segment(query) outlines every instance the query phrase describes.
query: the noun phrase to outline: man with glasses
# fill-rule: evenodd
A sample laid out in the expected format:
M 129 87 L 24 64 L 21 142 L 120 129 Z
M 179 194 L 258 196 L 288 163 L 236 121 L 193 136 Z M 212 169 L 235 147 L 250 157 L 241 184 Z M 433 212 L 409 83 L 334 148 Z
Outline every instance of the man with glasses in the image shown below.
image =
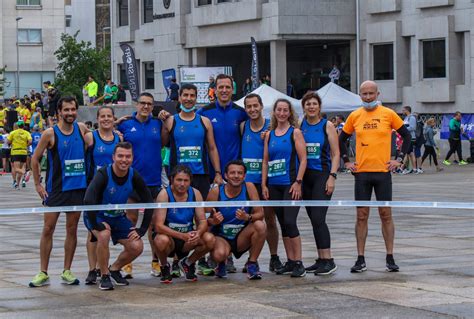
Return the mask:
M 131 117 L 127 117 L 120 121 L 117 127 L 119 131 L 123 134 L 123 140 L 132 143 L 134 156 L 132 166 L 143 178 L 153 198 L 156 199 L 161 189 L 161 173 L 162 169 L 161 146 L 161 141 L 162 121 L 152 116 L 154 101 L 153 95 L 144 91 L 139 97 L 136 106 L 136 110 Z M 161 273 L 157 257 L 153 254 L 151 275 L 160 277 Z M 138 219 L 138 210 L 128 210 L 127 216 L 135 225 Z M 139 202 L 140 198 L 139 194 L 132 193 L 128 203 Z M 128 278 L 131 278 L 131 264 L 124 268 Z M 153 252 L 153 244 L 151 246 Z

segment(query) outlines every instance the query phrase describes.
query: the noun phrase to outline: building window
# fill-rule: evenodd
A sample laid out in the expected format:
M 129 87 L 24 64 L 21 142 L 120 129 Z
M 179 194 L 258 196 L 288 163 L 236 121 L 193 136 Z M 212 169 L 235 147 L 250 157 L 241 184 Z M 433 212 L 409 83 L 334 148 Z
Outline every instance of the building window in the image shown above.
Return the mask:
M 18 32 L 18 43 L 21 44 L 39 44 L 42 42 L 42 38 L 41 29 L 19 29 Z
M 126 26 L 129 24 L 128 13 L 128 0 L 118 0 L 118 25 L 121 26 Z
M 374 80 L 394 80 L 394 69 L 393 48 L 393 44 L 378 44 L 373 46 L 373 60 Z
M 66 15 L 65 18 L 65 27 L 69 27 L 71 26 L 71 22 L 72 16 L 70 15 Z
M 212 0 L 197 0 L 197 5 L 199 6 L 208 5 L 212 4 Z
M 153 0 L 143 0 L 143 5 L 144 13 L 143 15 L 144 19 L 144 23 L 154 22 L 153 21 Z
M 423 78 L 446 78 L 446 56 L 445 39 L 435 40 L 423 41 Z
M 217 3 L 221 3 L 232 2 L 232 0 L 217 0 Z
M 145 81 L 145 89 L 153 89 L 155 88 L 154 73 L 154 62 L 144 62 L 143 65 L 144 69 Z
M 17 0 L 16 3 L 17 5 L 22 6 L 40 6 L 41 4 L 41 0 Z
M 128 84 L 126 74 L 125 65 L 123 64 L 119 64 L 119 82 L 122 87 L 126 90 L 128 90 Z

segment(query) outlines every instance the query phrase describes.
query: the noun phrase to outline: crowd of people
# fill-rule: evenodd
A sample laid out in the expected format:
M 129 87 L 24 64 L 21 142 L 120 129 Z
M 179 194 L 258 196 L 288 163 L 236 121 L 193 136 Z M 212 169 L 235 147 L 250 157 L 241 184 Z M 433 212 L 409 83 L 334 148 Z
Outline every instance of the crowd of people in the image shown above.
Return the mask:
M 302 246 L 297 220 L 300 206 L 262 207 L 234 207 L 232 202 L 243 200 L 329 200 L 334 192 L 340 167 L 352 173 L 355 179 L 354 200 L 371 200 L 373 192 L 377 200 L 392 201 L 391 172 L 401 169 L 412 152 L 414 138 L 409 108 L 405 107 L 405 120 L 378 101 L 379 92 L 376 82 L 366 81 L 360 87 L 362 106 L 345 118 L 339 114 L 334 123 L 323 116 L 324 105 L 316 92 L 308 92 L 301 101 L 305 116 L 300 123 L 292 104 L 286 98 L 275 101 L 270 119 L 264 119 L 262 98 L 256 94 L 247 94 L 243 109 L 232 102 L 235 84 L 231 76 L 220 74 L 215 79 L 215 101 L 200 109 L 196 108 L 197 88 L 191 84 L 183 84 L 178 91 L 178 113 L 173 115 L 161 108 L 156 118 L 152 114 L 155 105 L 153 95 L 146 92 L 140 94 L 134 114 L 117 119 L 111 106 L 103 106 L 97 110 L 97 129 L 93 130 L 77 120 L 78 101 L 73 97 L 62 97 L 48 115 L 53 123 L 36 138 L 24 129 L 26 124 L 18 120 L 18 128 L 6 138 L 7 142 L 23 141 L 12 148 L 11 155 L 14 160 L 14 188 L 23 178 L 25 164 L 29 145 L 36 141 L 30 164 L 36 190 L 45 205 L 51 207 L 105 204 L 217 201 L 230 202 L 226 207 L 205 208 L 199 207 L 143 210 L 144 217 L 139 224 L 139 210 L 109 210 L 84 212 L 83 221 L 88 231 L 87 246 L 89 269 L 86 284 L 99 284 L 101 290 L 113 290 L 115 285 L 128 285 L 133 275 L 133 261 L 143 252 L 144 244 L 141 238 L 146 235 L 151 249 L 151 274 L 168 284 L 183 274 L 187 281 L 197 281 L 197 274 L 226 278 L 228 273 L 236 272 L 233 260 L 249 253 L 243 270 L 251 280 L 262 278 L 258 259 L 266 241 L 271 254 L 269 270 L 279 275 L 288 274 L 292 277 L 303 277 L 309 272 L 319 275 L 330 275 L 338 269 L 331 252 L 331 236 L 326 220 L 328 207 L 305 207 L 312 225 L 315 243 L 315 263 L 307 267 L 303 265 Z M 48 266 L 59 212 L 45 214 L 40 243 L 40 270 L 30 283 L 31 288 L 49 284 Z M 66 238 L 64 244 L 64 270 L 61 275 L 62 282 L 71 285 L 80 284 L 71 269 L 77 243 L 77 232 L 81 212 L 67 212 L 66 217 Z M 350 272 L 359 273 L 367 270 L 364 254 L 368 228 L 369 207 L 357 207 L 356 231 L 357 259 Z M 379 207 L 379 212 L 386 249 L 386 270 L 392 272 L 400 270 L 393 257 L 394 225 L 390 207 Z M 433 124 L 430 120 L 423 134 L 427 136 L 424 159 L 435 150 Z M 124 248 L 115 261 L 109 263 L 109 241 Z M 357 139 L 354 162 L 348 147 L 348 142 L 352 135 Z M 278 254 L 280 232 L 287 260 L 282 262 Z M 393 134 L 398 134 L 400 140 L 398 152 L 392 153 Z M 42 180 L 41 161 L 46 163 L 45 183 Z M 167 146 L 169 154 L 161 152 Z M 21 148 L 22 154 L 12 153 Z

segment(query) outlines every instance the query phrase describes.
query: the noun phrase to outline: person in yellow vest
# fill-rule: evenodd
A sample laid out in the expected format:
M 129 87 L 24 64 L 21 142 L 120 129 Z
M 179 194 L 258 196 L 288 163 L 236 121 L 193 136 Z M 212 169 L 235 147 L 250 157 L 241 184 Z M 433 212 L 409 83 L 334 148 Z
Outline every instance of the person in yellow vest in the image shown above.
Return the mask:
M 31 112 L 30 110 L 31 106 L 29 103 L 25 102 L 26 103 L 22 105 L 21 111 L 20 113 L 25 124 L 25 125 L 24 129 L 28 131 L 29 131 L 30 127 L 31 116 Z
M 0 128 L 4 128 L 6 115 L 6 110 L 7 110 L 4 104 L 0 104 Z
M 89 104 L 93 103 L 97 98 L 98 90 L 98 85 L 96 81 L 94 79 L 92 75 L 89 75 L 88 80 L 84 86 L 84 88 L 87 92 L 87 94 L 89 98 Z
M 27 158 L 28 150 L 28 146 L 32 144 L 32 139 L 31 135 L 28 131 L 24 130 L 24 122 L 20 121 L 14 126 L 14 130 L 8 135 L 7 141 L 11 146 L 11 161 L 13 165 L 12 170 L 13 184 L 13 188 L 19 189 L 19 185 L 22 180 L 25 173 L 25 167 Z M 26 183 L 23 179 L 22 187 L 26 187 Z

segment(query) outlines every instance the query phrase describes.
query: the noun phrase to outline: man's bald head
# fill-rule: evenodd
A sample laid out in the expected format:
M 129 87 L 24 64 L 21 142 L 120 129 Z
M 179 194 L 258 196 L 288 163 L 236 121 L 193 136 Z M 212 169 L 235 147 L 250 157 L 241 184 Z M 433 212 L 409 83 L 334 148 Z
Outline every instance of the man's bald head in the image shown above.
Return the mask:
M 364 81 L 360 86 L 360 90 L 359 88 L 360 93 L 363 89 L 371 89 L 376 91 L 377 92 L 378 92 L 378 88 L 377 84 L 374 81 L 368 80 L 366 81 Z
M 359 94 L 363 102 L 365 102 L 369 103 L 374 101 L 377 100 L 379 93 L 377 84 L 373 81 L 365 81 L 360 85 L 360 89 Z

